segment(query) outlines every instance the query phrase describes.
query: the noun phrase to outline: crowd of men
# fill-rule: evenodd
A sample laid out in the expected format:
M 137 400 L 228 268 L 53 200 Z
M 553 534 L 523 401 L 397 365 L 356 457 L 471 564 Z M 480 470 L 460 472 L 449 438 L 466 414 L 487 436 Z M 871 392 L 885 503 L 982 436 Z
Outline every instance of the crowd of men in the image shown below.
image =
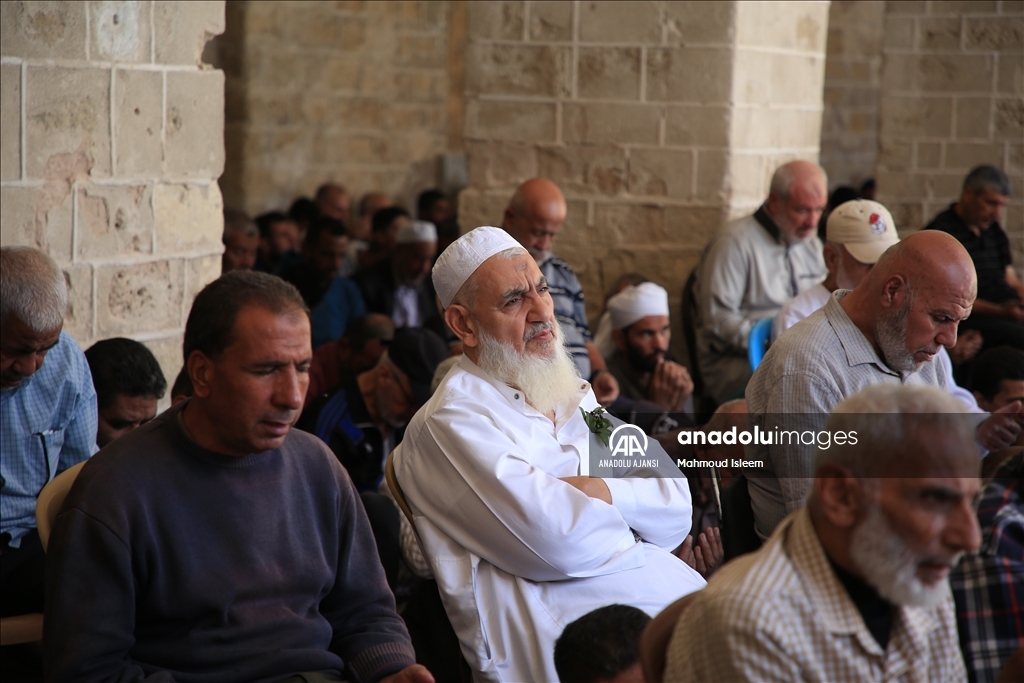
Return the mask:
M 420 194 L 415 218 L 381 193 L 366 194 L 355 208 L 345 188 L 329 183 L 285 212 L 225 212 L 223 275 L 196 295 L 184 331 L 182 371 L 171 387 L 171 408 L 156 414 L 169 385 L 146 345 L 122 337 L 98 342 L 84 352 L 63 329 L 69 294 L 61 268 L 36 248 L 4 247 L 0 253 L 1 616 L 43 613 L 42 660 L 47 681 L 408 681 L 994 680 L 1024 672 L 1024 336 L 1024 295 L 999 218 L 1012 189 L 1003 171 L 983 165 L 966 176 L 961 197 L 923 230 L 896 225 L 885 206 L 869 198 L 830 199 L 821 167 L 798 160 L 776 169 L 766 201 L 755 213 L 723 227 L 708 245 L 683 297 L 683 321 L 694 341 L 688 367 L 671 355 L 672 296 L 642 274 L 626 274 L 610 289 L 593 335 L 578 276 L 552 249 L 569 210 L 559 187 L 543 177 L 522 182 L 494 224 L 460 233 L 450 199 L 434 189 Z M 36 499 L 57 476 L 84 461 L 46 539 L 36 528 Z M 763 359 L 750 348 L 767 324 L 773 327 Z M 696 402 L 714 410 L 704 421 Z

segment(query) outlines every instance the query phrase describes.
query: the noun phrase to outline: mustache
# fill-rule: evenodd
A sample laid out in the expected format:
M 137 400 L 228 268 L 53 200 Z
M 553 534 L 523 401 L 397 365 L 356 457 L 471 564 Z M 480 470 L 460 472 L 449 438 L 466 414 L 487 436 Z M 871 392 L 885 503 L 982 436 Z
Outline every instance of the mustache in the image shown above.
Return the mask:
M 557 338 L 557 334 L 553 322 L 547 321 L 549 322 L 534 323 L 524 334 L 523 341 L 524 343 L 528 342 L 536 336 L 546 331 L 550 331 Z

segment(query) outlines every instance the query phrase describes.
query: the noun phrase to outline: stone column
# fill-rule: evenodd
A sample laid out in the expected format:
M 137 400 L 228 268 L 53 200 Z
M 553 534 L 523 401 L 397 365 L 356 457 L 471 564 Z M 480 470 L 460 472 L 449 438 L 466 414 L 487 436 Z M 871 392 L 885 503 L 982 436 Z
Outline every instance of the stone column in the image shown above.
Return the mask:
M 1024 50 L 1024 2 L 978 1 L 966 2 L 887 2 L 882 80 L 880 143 L 878 174 L 879 199 L 891 208 L 901 232 L 917 230 L 959 196 L 964 176 L 975 165 L 987 163 L 1002 167 L 1011 176 L 1014 192 L 1003 221 L 1014 250 L 1014 261 L 1019 267 L 1024 259 Z
M 606 288 L 622 273 L 639 271 L 668 288 L 676 312 L 681 289 L 708 239 L 730 218 L 752 210 L 764 199 L 774 165 L 794 157 L 818 158 L 828 2 L 505 2 L 469 3 L 465 134 L 470 186 L 460 195 L 460 222 L 464 228 L 498 223 L 514 188 L 526 178 L 540 174 L 561 185 L 568 201 L 570 215 L 554 249 L 574 267 L 583 283 L 591 317 L 600 309 Z M 682 336 L 677 330 L 673 344 L 680 354 Z
M 217 181 L 223 166 L 223 74 L 199 63 L 205 41 L 223 30 L 224 2 L 5 2 L 0 5 L 2 118 L 0 243 L 38 246 L 63 267 L 70 287 L 71 308 L 64 328 L 85 348 L 100 339 L 122 335 L 146 342 L 160 361 L 170 385 L 180 368 L 182 331 L 194 295 L 220 272 L 222 206 Z

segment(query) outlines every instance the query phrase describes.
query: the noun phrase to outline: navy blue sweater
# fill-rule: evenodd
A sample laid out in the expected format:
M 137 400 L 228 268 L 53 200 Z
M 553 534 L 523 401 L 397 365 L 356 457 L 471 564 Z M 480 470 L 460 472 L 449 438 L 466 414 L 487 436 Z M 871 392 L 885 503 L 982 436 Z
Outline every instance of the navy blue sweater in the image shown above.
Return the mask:
M 224 457 L 197 446 L 183 430 L 176 407 L 104 449 L 85 465 L 56 520 L 47 556 L 47 606 L 44 640 L 47 681 L 167 681 L 220 683 L 281 680 L 299 672 L 334 671 L 354 681 L 375 681 L 416 661 L 404 623 L 396 613 L 362 505 L 346 473 L 322 441 L 293 429 L 280 449 L 241 457 Z

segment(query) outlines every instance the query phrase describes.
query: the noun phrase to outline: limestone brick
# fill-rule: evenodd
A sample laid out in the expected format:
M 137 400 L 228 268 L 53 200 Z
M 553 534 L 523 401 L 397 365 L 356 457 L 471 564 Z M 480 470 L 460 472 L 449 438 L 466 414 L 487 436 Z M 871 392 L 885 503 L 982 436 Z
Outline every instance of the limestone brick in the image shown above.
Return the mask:
M 591 2 L 581 3 L 579 12 L 580 18 L 579 36 L 582 42 L 630 43 L 659 44 L 662 39 L 662 28 L 658 3 L 642 0 L 634 2 Z
M 184 269 L 182 259 L 173 259 L 130 265 L 97 266 L 96 273 L 97 338 L 108 338 L 114 336 L 129 336 L 162 330 L 179 329 L 183 326 L 182 307 Z
M 464 190 L 459 194 L 458 210 L 459 220 L 464 231 L 481 226 L 500 226 L 504 211 L 514 190 L 514 187 L 500 193 L 486 192 L 471 187 Z
M 224 75 L 222 71 L 176 72 L 166 73 L 167 84 L 165 134 L 165 170 L 172 175 L 181 176 L 216 178 L 222 173 L 224 162 L 223 131 L 224 91 Z
M 530 14 L 529 39 L 537 41 L 568 41 L 572 39 L 572 25 L 573 3 L 568 1 L 551 1 L 530 2 Z
M 514 187 L 524 180 L 538 175 L 538 149 L 533 145 L 525 143 L 494 143 L 469 140 L 466 144 L 469 183 L 471 187 L 479 188 Z
M 67 265 L 63 268 L 69 296 L 67 314 L 64 321 L 64 330 L 85 347 L 94 340 L 93 324 L 94 320 L 93 297 L 93 266 L 86 264 L 81 265 Z
M 217 248 L 221 243 L 223 228 L 223 205 L 220 190 L 216 183 L 200 185 L 168 184 L 160 183 L 153 190 L 153 203 L 156 220 L 157 244 L 161 252 Z
M 158 412 L 170 405 L 170 391 L 180 370 L 184 364 L 182 355 L 183 339 L 183 333 L 176 333 L 169 336 L 164 336 L 154 339 L 147 339 L 142 342 L 153 354 L 161 368 L 167 385 L 167 391 L 163 399 L 158 406 Z
M 769 69 L 768 73 L 771 96 L 770 103 L 774 105 L 786 104 L 799 105 L 816 102 L 820 100 L 824 82 L 824 60 L 816 55 L 776 54 L 767 59 Z
M 729 157 L 727 150 L 702 150 L 697 153 L 696 190 L 696 195 L 700 200 L 726 203 L 729 198 L 729 177 L 727 173 Z
M 631 100 L 638 99 L 640 95 L 640 48 L 580 48 L 577 80 L 578 96 L 582 98 L 621 99 Z
M 187 259 L 186 263 L 185 310 L 187 320 L 187 313 L 191 308 L 192 303 L 201 290 L 208 284 L 218 278 L 221 274 L 222 263 L 220 255 L 215 254 Z
M 727 2 L 680 1 L 665 3 L 666 21 L 669 42 L 679 42 L 686 45 L 717 44 L 731 44 L 735 34 L 735 4 Z
M 920 169 L 937 169 L 941 168 L 942 152 L 942 144 L 939 143 L 917 142 L 916 163 L 916 167 Z
M 467 58 L 474 66 L 467 74 L 467 94 L 473 95 L 485 91 L 489 94 L 552 97 L 568 93 L 567 77 L 570 54 L 566 49 L 547 46 L 475 44 L 470 46 Z
M 930 13 L 935 15 L 954 14 L 964 14 L 995 13 L 997 4 L 995 0 L 933 0 L 931 3 Z
M 1018 98 L 1003 98 L 995 100 L 995 132 L 997 136 L 1024 145 L 1024 101 Z
M 998 71 L 997 88 L 1000 93 L 1007 94 L 1024 94 L 1024 60 L 1017 58 L 1015 59 L 1013 55 L 1001 56 L 998 62 Z
M 1024 25 L 1019 21 L 1008 21 L 1004 18 L 979 18 L 967 17 L 966 22 L 965 42 L 967 50 L 1001 51 L 1020 50 L 1024 49 Z
M 737 5 L 736 24 L 736 37 L 738 45 L 745 46 L 773 47 L 817 53 L 824 50 L 827 35 L 828 3 L 783 1 L 770 3 L 758 2 L 744 2 Z
M 151 3 L 120 1 L 91 1 L 89 5 L 90 54 L 92 58 L 107 61 L 145 63 L 151 62 Z
M 172 0 L 154 0 L 153 7 L 156 30 L 153 39 L 155 43 L 155 61 L 159 63 L 198 65 L 205 45 L 213 37 L 223 32 L 225 28 L 225 3 L 220 1 L 194 0 L 185 7 Z
M 719 104 L 729 101 L 732 78 L 733 59 L 729 48 L 683 48 L 661 49 L 648 49 L 647 58 L 647 100 Z
M 989 98 L 963 98 L 956 101 L 956 138 L 961 139 L 969 139 L 974 138 L 989 139 L 991 132 L 993 101 Z
M 884 143 L 880 148 L 879 153 L 879 169 L 883 168 L 890 171 L 906 171 L 913 168 L 913 148 L 911 144 L 907 142 L 893 142 Z
M 25 245 L 40 248 L 61 264 L 71 261 L 73 205 L 69 182 L 49 181 L 42 188 L 2 187 L 2 210 L 0 214 L 0 242 L 3 246 L 12 245 Z
M 30 66 L 27 73 L 26 130 L 26 173 L 29 178 L 53 177 L 66 163 L 65 155 L 71 154 L 86 161 L 85 172 L 95 177 L 110 176 L 109 93 L 110 78 L 109 71 L 98 69 L 47 68 Z
M 555 182 L 566 194 L 579 196 L 594 195 L 614 195 L 622 193 L 626 186 L 626 160 L 624 150 L 620 147 L 613 145 L 567 145 L 556 147 L 540 147 L 537 152 L 539 174 Z
M 157 176 L 162 172 L 163 152 L 161 138 L 163 111 L 163 75 L 154 71 L 116 70 L 114 88 L 114 135 L 116 155 L 115 161 L 116 175 L 124 177 Z
M 917 48 L 927 50 L 959 50 L 961 38 L 961 21 L 959 16 L 951 16 L 949 17 L 926 18 L 918 20 Z
M 61 59 L 86 59 L 86 37 L 88 32 L 86 14 L 87 3 L 49 2 L 28 2 L 0 2 L 0 52 L 4 56 L 11 56 L 23 58 Z
M 1003 154 L 1004 146 L 1000 143 L 993 144 L 989 143 L 967 143 L 951 142 L 946 145 L 945 156 L 945 167 L 951 169 L 969 169 L 980 164 L 991 164 L 997 166 L 1003 166 Z
M 910 17 L 889 15 L 885 17 L 885 35 L 887 40 L 887 44 L 890 49 L 911 49 L 915 47 L 916 35 L 916 20 Z M 888 5 L 892 3 L 884 3 Z
M 889 54 L 882 88 L 901 91 L 938 92 L 989 92 L 994 66 L 993 58 L 989 55 L 939 54 L 905 55 L 901 54 Z
M 471 100 L 467 102 L 466 115 L 466 131 L 468 137 L 480 139 L 487 138 L 502 141 L 513 141 L 528 140 L 540 143 L 554 142 L 556 133 L 556 106 L 552 104 L 523 102 L 489 101 Z
M 927 13 L 927 2 L 924 0 L 888 0 L 885 4 L 887 13 L 906 15 L 923 15 Z
M 882 194 L 878 198 L 890 211 L 900 236 L 903 237 L 922 228 L 925 224 L 923 207 L 920 202 L 905 202 L 890 200 L 888 195 Z
M 14 65 L 1 65 L 0 70 L 0 181 L 18 180 L 21 176 L 21 67 Z
M 686 145 L 719 146 L 724 147 L 729 143 L 730 108 L 725 106 L 703 105 L 667 107 L 665 130 L 665 141 L 667 145 Z
M 628 185 L 630 194 L 644 196 L 666 196 L 681 200 L 690 200 L 693 196 L 693 176 L 694 152 L 690 150 L 679 150 L 638 148 L 630 151 Z
M 522 38 L 523 26 L 524 2 L 512 0 L 490 2 L 467 2 L 468 18 L 468 28 L 469 34 L 478 40 L 518 40 Z
M 882 119 L 881 128 L 883 136 L 887 134 L 895 136 L 906 135 L 919 135 L 943 138 L 951 136 L 952 116 L 952 102 L 946 98 L 904 97 L 890 94 L 882 99 Z
M 111 186 L 83 185 L 78 188 L 77 205 L 77 220 L 76 259 L 82 261 L 98 258 L 106 258 L 128 254 L 153 253 L 153 220 L 152 187 L 147 185 Z
M 580 143 L 657 144 L 661 117 L 661 108 L 649 105 L 607 104 L 567 104 L 564 108 L 564 118 L 563 135 L 566 143 Z

